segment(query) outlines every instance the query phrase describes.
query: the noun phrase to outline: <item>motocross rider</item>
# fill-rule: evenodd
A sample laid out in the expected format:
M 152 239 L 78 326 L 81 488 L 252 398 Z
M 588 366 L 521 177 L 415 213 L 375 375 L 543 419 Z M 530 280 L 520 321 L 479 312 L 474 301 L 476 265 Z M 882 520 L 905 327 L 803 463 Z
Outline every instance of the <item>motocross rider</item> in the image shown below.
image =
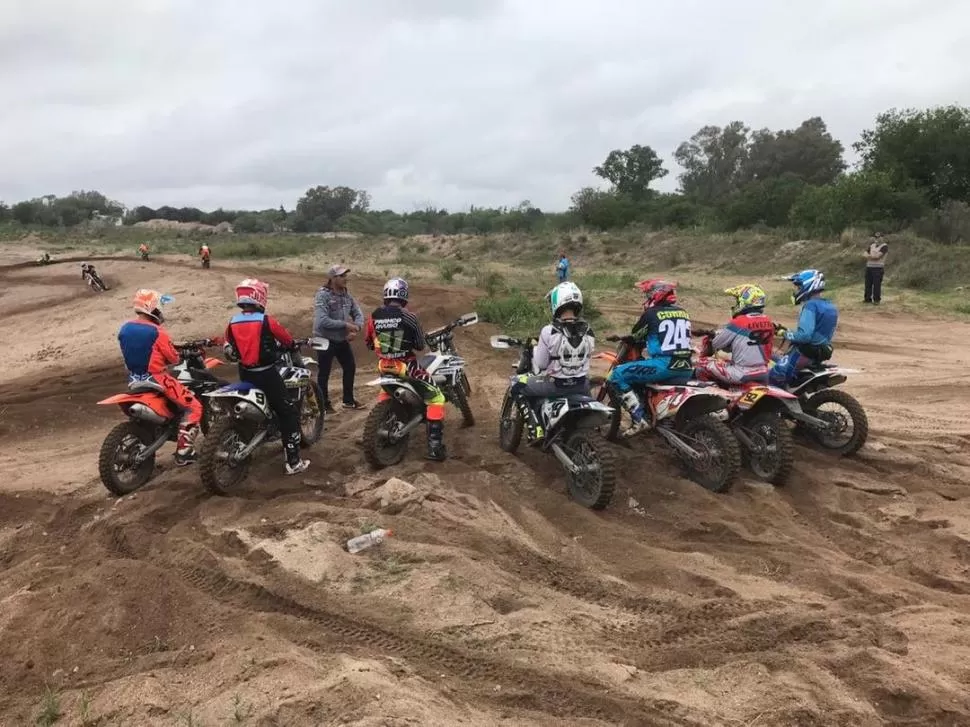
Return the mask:
M 825 288 L 824 274 L 817 269 L 807 269 L 787 277 L 795 288 L 791 298 L 793 305 L 803 305 L 798 320 L 797 331 L 783 330 L 783 339 L 793 344 L 786 354 L 774 357 L 769 378 L 773 384 L 785 385 L 794 379 L 797 371 L 810 365 L 820 363 L 831 358 L 833 352 L 832 341 L 838 322 L 838 310 L 833 302 L 820 296 Z
M 427 346 L 425 335 L 417 316 L 406 308 L 409 296 L 408 282 L 401 278 L 392 278 L 385 283 L 383 290 L 383 304 L 372 312 L 367 321 L 365 331 L 365 345 L 378 355 L 378 369 L 381 374 L 405 378 L 412 382 L 422 396 L 426 407 L 427 429 L 427 460 L 443 461 L 448 457 L 443 439 L 445 408 L 446 399 L 442 391 L 434 385 L 431 376 L 419 366 L 416 354 Z M 391 396 L 382 390 L 377 400 L 384 401 Z
M 134 294 L 133 305 L 136 317 L 122 325 L 118 333 L 118 339 L 129 377 L 129 385 L 137 383 L 155 384 L 158 391 L 184 412 L 177 439 L 175 461 L 178 466 L 191 464 L 196 456 L 194 443 L 203 414 L 203 407 L 198 398 L 167 371 L 166 366 L 180 362 L 179 354 L 168 333 L 162 326 L 164 319 L 161 309 L 164 301 L 160 293 L 149 289 L 140 289 Z
M 149 252 L 149 248 L 147 244 L 145 243 L 141 243 L 138 249 L 139 249 L 139 253 L 143 256 L 147 256 Z
M 242 310 L 232 317 L 226 329 L 224 351 L 229 359 L 238 362 L 239 380 L 252 384 L 265 394 L 267 402 L 279 419 L 279 427 L 284 449 L 284 474 L 293 475 L 308 470 L 309 460 L 301 459 L 299 447 L 301 439 L 299 414 L 287 394 L 283 380 L 277 366 L 279 348 L 290 349 L 295 345 L 293 337 L 276 319 L 265 313 L 268 296 L 268 285 L 262 281 L 246 278 L 235 287 L 236 305 Z
M 527 436 L 530 446 L 539 442 L 546 436 L 534 407 L 538 399 L 589 393 L 589 368 L 595 344 L 594 334 L 588 323 L 580 317 L 583 306 L 583 296 L 579 287 L 570 281 L 558 283 L 546 296 L 552 313 L 552 322 L 542 328 L 532 350 L 533 369 L 540 373 L 533 375 L 524 374 L 516 377 L 510 391 L 527 425 Z
M 631 416 L 632 425 L 623 432 L 623 436 L 630 436 L 650 428 L 652 424 L 647 418 L 643 404 L 632 389 L 633 385 L 657 383 L 680 385 L 686 383 L 692 376 L 691 322 L 688 312 L 677 304 L 676 283 L 656 279 L 639 281 L 636 286 L 644 294 L 643 313 L 632 329 L 633 343 L 643 351 L 641 360 L 627 362 L 614 367 L 608 378 L 621 394 L 621 401 Z
M 767 383 L 774 337 L 774 325 L 770 317 L 763 313 L 768 294 L 757 285 L 746 283 L 725 290 L 724 293 L 734 298 L 731 321 L 716 332 L 711 339 L 705 338 L 706 346 L 694 369 L 694 376 L 701 381 L 715 381 L 731 385 L 753 382 Z M 714 354 L 718 351 L 731 351 L 731 361 L 720 361 Z
M 206 260 L 210 258 L 210 250 L 207 244 L 203 243 L 199 249 L 198 254 L 202 260 Z

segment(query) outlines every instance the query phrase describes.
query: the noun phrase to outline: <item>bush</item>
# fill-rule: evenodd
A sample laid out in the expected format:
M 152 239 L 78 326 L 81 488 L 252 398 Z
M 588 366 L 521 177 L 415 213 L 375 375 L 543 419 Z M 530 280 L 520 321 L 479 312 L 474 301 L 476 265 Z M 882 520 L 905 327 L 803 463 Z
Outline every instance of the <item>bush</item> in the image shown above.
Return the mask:
M 476 309 L 482 321 L 497 324 L 505 334 L 518 336 L 535 336 L 541 328 L 549 322 L 550 317 L 544 302 L 539 302 L 516 289 L 511 291 L 506 296 L 498 297 L 491 295 L 481 298 L 476 303 Z
M 500 273 L 486 269 L 481 269 L 476 272 L 475 280 L 476 286 L 482 289 L 486 292 L 487 297 L 494 297 L 501 291 L 505 289 L 505 279 Z
M 439 267 L 440 277 L 446 282 L 451 282 L 456 274 L 459 274 L 463 272 L 463 266 L 451 261 L 444 261 Z

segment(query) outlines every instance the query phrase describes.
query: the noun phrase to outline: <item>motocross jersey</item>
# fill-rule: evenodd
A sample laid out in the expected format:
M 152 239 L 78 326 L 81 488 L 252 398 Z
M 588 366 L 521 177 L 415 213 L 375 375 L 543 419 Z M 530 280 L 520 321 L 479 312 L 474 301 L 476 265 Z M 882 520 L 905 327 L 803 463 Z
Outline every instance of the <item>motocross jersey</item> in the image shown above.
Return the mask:
M 743 313 L 734 316 L 730 323 L 716 332 L 711 343 L 715 351 L 723 350 L 732 352 L 732 365 L 747 369 L 763 368 L 771 359 L 773 346 L 774 328 L 772 321 L 766 314 Z
M 676 305 L 665 305 L 646 309 L 632 329 L 632 335 L 643 347 L 643 358 L 666 360 L 670 370 L 686 372 L 692 368 L 691 329 L 690 317 L 686 310 Z
M 816 297 L 810 299 L 803 304 L 798 320 L 797 330 L 790 333 L 789 340 L 796 344 L 816 346 L 831 344 L 838 321 L 838 311 L 836 307 L 831 301 L 824 298 Z
M 251 370 L 261 370 L 271 368 L 278 359 L 278 344 L 285 348 L 292 347 L 294 340 L 290 333 L 274 318 L 262 312 L 252 311 L 242 311 L 231 318 L 225 333 L 226 342 L 239 362 L 239 366 Z
M 541 329 L 538 342 L 533 353 L 533 361 L 539 371 L 555 379 L 574 379 L 588 376 L 591 359 L 595 344 L 594 336 L 586 321 L 576 319 L 567 321 L 557 320 Z
M 366 345 L 374 351 L 380 359 L 405 361 L 415 358 L 415 352 L 425 349 L 425 336 L 419 321 L 415 315 L 401 306 L 391 304 L 381 306 L 373 311 L 367 322 L 365 336 Z
M 133 319 L 123 324 L 117 334 L 125 364 L 131 380 L 140 380 L 166 373 L 166 366 L 179 362 L 179 356 L 167 331 L 152 321 L 141 319 Z

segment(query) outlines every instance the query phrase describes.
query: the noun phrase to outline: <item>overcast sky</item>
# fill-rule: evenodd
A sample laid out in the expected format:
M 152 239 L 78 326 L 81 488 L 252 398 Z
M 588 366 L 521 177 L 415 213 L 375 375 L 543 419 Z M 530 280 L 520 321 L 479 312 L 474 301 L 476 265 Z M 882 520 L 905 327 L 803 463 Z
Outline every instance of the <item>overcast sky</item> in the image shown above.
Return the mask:
M 7 201 L 95 188 L 127 204 L 241 208 L 291 207 L 314 184 L 346 185 L 371 191 L 374 207 L 407 210 L 430 203 L 454 209 L 477 205 L 516 204 L 525 198 L 548 210 L 565 209 L 575 189 L 599 182 L 590 171 L 612 149 L 639 143 L 654 146 L 671 172 L 658 186 L 671 191 L 677 186 L 673 149 L 703 125 L 743 120 L 754 128 L 790 128 L 818 114 L 848 149 L 880 111 L 893 107 L 970 104 L 970 2 L 960 0 L 379 0 L 4 0 L 0 20 L 0 198 Z

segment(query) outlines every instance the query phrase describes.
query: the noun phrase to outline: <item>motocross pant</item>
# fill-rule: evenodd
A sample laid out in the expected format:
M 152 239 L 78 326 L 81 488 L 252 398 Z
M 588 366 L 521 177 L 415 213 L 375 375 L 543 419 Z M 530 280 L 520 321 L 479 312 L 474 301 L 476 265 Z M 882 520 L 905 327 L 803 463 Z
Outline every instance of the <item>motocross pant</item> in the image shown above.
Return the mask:
M 829 344 L 814 345 L 806 344 L 796 344 L 785 355 L 777 355 L 772 357 L 772 365 L 769 371 L 769 379 L 772 384 L 782 386 L 794 380 L 798 371 L 814 364 L 821 363 L 831 358 L 834 348 Z
M 528 427 L 531 439 L 538 439 L 544 436 L 541 424 L 535 406 L 541 399 L 574 395 L 589 395 L 590 390 L 588 377 L 579 377 L 568 379 L 558 379 L 545 375 L 518 375 L 511 387 L 510 393 L 526 422 Z
M 689 368 L 684 371 L 675 370 L 670 368 L 670 360 L 666 358 L 650 358 L 624 363 L 617 366 L 610 373 L 609 379 L 622 394 L 631 390 L 632 386 L 640 384 L 651 384 L 660 383 L 674 385 L 681 385 L 687 382 L 692 376 L 692 372 Z
M 378 369 L 381 374 L 404 378 L 413 384 L 422 397 L 426 408 L 428 453 L 429 458 L 441 460 L 444 456 L 443 436 L 446 398 L 441 390 L 435 386 L 430 374 L 417 366 L 416 360 L 405 361 L 401 360 L 381 359 L 378 364 Z M 392 397 L 382 389 L 377 401 L 385 401 Z
M 163 395 L 184 412 L 182 418 L 176 445 L 176 457 L 184 459 L 194 455 L 194 444 L 203 414 L 203 406 L 200 400 L 174 377 L 166 373 L 152 375 L 152 379 L 163 387 Z
M 713 356 L 699 358 L 694 370 L 694 376 L 701 381 L 712 381 L 732 385 L 751 383 L 768 383 L 768 366 L 750 367 L 744 367 L 733 364 L 729 361 L 721 360 Z
M 299 412 L 287 393 L 283 380 L 277 368 L 272 366 L 262 370 L 252 370 L 239 366 L 239 377 L 241 381 L 247 382 L 260 389 L 264 394 L 269 405 L 278 418 L 280 431 L 286 462 L 292 466 L 301 463 L 299 447 L 301 439 Z

